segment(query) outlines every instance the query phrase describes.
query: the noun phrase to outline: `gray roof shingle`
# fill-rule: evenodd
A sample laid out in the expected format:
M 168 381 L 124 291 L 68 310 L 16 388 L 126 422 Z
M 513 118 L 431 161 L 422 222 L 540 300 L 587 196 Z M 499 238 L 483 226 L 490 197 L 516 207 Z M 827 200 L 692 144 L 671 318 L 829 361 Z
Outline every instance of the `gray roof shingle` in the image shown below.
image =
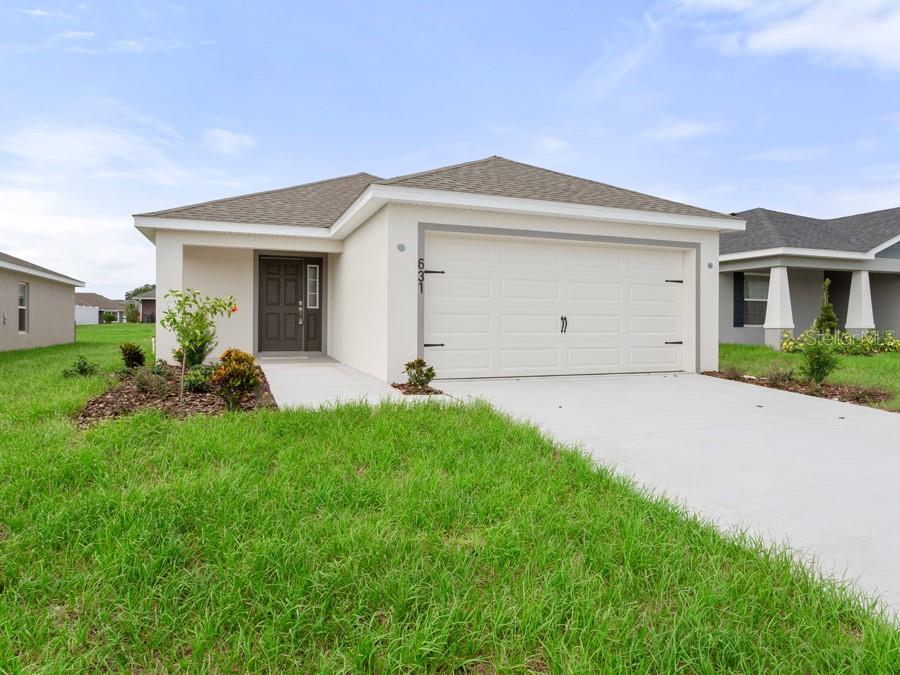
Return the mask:
M 230 222 L 318 227 L 329 227 L 368 185 L 381 179 L 373 175 L 361 173 L 295 186 L 210 201 L 137 215 L 148 217 L 161 217 Z
M 819 219 L 760 208 L 756 208 L 735 214 L 747 221 L 746 231 L 723 233 L 720 237 L 720 253 L 725 254 L 783 247 L 866 252 L 900 234 L 900 208 L 896 208 L 830 219 Z
M 75 292 L 75 304 L 78 306 L 97 307 L 102 310 L 113 311 L 125 311 L 125 306 L 121 303 L 96 293 L 86 292 Z
M 0 262 L 4 262 L 21 267 L 43 273 L 65 278 L 81 284 L 82 282 L 63 274 L 35 264 L 25 260 L 0 252 Z
M 330 227 L 359 195 L 371 184 L 392 185 L 490 195 L 659 212 L 679 215 L 727 218 L 724 214 L 549 170 L 495 156 L 483 159 L 388 179 L 364 173 L 281 189 L 217 200 L 138 215 L 148 217 L 164 217 L 260 224 L 301 225 L 316 227 Z

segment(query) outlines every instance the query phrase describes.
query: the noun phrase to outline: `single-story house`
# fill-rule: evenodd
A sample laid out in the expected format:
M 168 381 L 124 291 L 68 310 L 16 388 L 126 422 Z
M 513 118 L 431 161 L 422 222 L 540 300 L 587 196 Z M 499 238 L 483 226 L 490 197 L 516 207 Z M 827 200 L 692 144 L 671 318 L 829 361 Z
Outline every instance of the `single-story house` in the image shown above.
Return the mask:
M 84 287 L 83 282 L 24 260 L 0 252 L 0 351 L 46 346 L 74 342 L 74 324 L 72 320 L 72 308 L 75 287 Z
M 873 329 L 900 332 L 900 208 L 830 219 L 819 219 L 760 208 L 734 214 L 747 222 L 745 231 L 724 233 L 720 241 L 720 337 L 723 342 L 762 343 L 778 348 L 783 331 L 798 333 L 811 327 L 820 309 L 824 278 L 831 279 L 830 296 L 841 326 L 857 334 Z
M 718 367 L 718 233 L 743 229 L 743 219 L 493 156 L 481 160 L 388 179 L 362 173 L 291 187 L 136 215 L 135 226 L 156 245 L 156 284 L 161 297 L 168 289 L 193 288 L 212 296 L 235 295 L 239 311 L 218 323 L 218 344 L 260 354 L 324 354 L 386 381 L 402 378 L 404 363 L 421 356 L 434 366 L 440 378 L 490 377 L 704 370 Z M 158 355 L 169 359 L 175 344 L 172 334 L 157 326 Z
M 103 314 L 110 313 L 115 316 L 114 323 L 125 323 L 125 304 L 95 293 L 81 292 L 75 292 L 75 322 L 79 325 L 85 324 L 94 325 L 104 323 Z
M 145 323 L 154 323 L 156 320 L 156 305 L 155 288 L 141 294 L 133 296 L 130 301 L 138 304 L 139 312 L 140 322 Z

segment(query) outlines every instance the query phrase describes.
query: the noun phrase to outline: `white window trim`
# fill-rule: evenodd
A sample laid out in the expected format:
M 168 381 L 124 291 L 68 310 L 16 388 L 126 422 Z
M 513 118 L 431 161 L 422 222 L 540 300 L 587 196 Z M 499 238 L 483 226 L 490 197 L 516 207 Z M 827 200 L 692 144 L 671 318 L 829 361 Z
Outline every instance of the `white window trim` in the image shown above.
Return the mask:
M 320 309 L 320 293 L 321 275 L 320 266 L 317 264 L 308 264 L 306 267 L 307 305 L 307 309 Z M 315 282 L 316 289 L 314 294 L 315 300 L 314 305 L 311 299 L 312 293 L 310 290 L 310 272 L 313 267 L 316 271 L 315 278 Z
M 28 334 L 30 326 L 30 284 L 27 282 L 18 282 L 17 287 L 17 324 L 19 334 Z M 25 314 L 24 329 L 21 328 L 19 314 L 24 308 Z M 23 286 L 25 290 L 24 296 L 20 293 Z M 24 297 L 24 305 L 22 304 L 22 297 Z
M 758 302 L 765 303 L 767 307 L 768 298 L 763 299 L 759 298 L 750 298 L 746 297 L 746 286 L 745 286 L 742 294 L 744 303 L 751 302 Z M 743 274 L 746 278 L 748 276 L 761 277 L 766 279 L 770 282 L 770 273 L 748 272 Z M 747 323 L 745 319 L 744 327 L 763 327 L 764 323 L 759 324 Z M 745 310 L 744 315 L 746 320 L 746 312 Z

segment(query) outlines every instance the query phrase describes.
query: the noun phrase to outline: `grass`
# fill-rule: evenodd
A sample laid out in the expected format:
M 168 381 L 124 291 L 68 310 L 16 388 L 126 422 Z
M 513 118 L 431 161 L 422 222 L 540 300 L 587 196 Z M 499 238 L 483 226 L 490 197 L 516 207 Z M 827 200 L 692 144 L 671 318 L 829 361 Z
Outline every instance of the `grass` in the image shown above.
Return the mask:
M 124 339 L 147 339 L 144 326 L 81 329 L 78 345 L 0 355 L 0 671 L 135 670 L 345 672 L 429 671 L 646 672 L 896 672 L 900 667 L 900 635 L 876 606 L 796 565 L 786 553 L 718 534 L 713 528 L 637 491 L 629 484 L 484 405 L 347 405 L 323 411 L 265 411 L 174 421 L 149 411 L 79 433 L 68 418 L 88 396 L 103 389 L 103 377 L 64 381 L 57 374 L 80 351 L 110 370 L 117 365 L 116 345 Z
M 839 368 L 826 381 L 842 384 L 883 389 L 893 393 L 894 398 L 878 405 L 891 410 L 900 410 L 900 354 L 891 353 L 868 356 L 839 356 Z M 719 351 L 720 370 L 734 368 L 744 373 L 756 376 L 766 376 L 774 367 L 798 369 L 803 355 L 781 353 L 763 345 L 722 344 Z

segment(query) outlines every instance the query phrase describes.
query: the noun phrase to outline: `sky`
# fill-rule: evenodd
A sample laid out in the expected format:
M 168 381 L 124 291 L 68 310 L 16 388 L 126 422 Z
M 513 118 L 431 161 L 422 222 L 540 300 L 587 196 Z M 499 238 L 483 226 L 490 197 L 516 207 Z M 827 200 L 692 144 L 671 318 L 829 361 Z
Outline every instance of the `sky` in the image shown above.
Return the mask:
M 154 246 L 133 228 L 132 214 L 364 171 L 386 177 L 497 155 L 729 213 L 759 206 L 821 218 L 900 206 L 900 3 L 895 0 L 668 0 L 656 2 L 492 2 L 325 2 L 225 0 L 182 2 L 124 0 L 73 2 L 0 0 L 0 250 L 86 281 L 86 289 L 114 297 L 154 279 Z

